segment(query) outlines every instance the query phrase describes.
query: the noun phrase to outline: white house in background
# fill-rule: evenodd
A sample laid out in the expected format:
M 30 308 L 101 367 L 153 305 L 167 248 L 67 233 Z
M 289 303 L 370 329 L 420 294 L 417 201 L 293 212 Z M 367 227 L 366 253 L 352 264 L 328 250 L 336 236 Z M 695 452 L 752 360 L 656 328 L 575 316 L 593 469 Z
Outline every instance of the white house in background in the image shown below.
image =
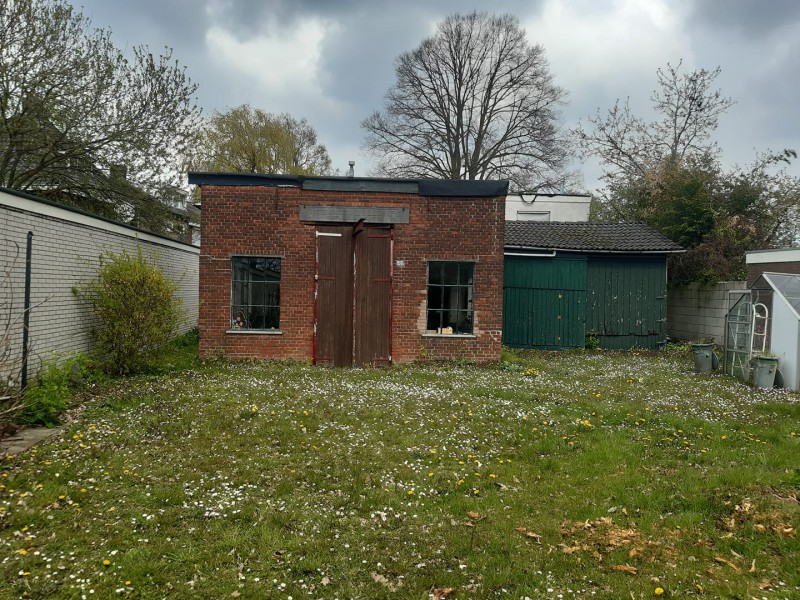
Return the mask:
M 591 196 L 587 194 L 558 194 L 536 193 L 525 193 L 521 194 L 509 194 L 506 198 L 506 210 L 505 221 L 584 222 L 588 221 Z

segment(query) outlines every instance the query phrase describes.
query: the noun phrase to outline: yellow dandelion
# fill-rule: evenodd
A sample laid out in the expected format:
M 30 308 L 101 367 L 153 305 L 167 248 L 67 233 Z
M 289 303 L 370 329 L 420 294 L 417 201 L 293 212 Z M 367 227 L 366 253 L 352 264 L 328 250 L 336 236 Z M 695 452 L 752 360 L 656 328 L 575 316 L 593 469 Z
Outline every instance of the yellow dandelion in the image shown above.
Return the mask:
M 102 564 L 107 567 L 111 565 L 111 561 L 107 559 L 104 559 Z
M 654 594 L 658 596 L 663 595 L 664 591 L 664 589 L 660 587 L 656 587 L 654 591 Z
M 28 553 L 26 549 L 25 550 L 24 548 L 19 550 L 19 554 L 24 556 Z

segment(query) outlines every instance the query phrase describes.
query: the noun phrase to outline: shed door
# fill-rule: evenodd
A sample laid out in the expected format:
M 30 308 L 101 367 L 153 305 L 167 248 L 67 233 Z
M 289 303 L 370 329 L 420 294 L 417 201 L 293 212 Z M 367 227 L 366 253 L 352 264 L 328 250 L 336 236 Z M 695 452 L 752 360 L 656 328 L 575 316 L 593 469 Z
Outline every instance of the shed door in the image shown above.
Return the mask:
M 317 264 L 315 302 L 316 319 L 315 323 L 314 358 L 316 364 L 327 366 L 348 366 L 352 364 L 353 348 L 353 248 L 352 226 L 319 226 L 317 230 Z
M 505 256 L 505 266 L 503 307 L 503 344 L 511 347 L 553 349 L 583 347 L 585 343 L 585 331 L 586 259 L 537 258 Z
M 325 366 L 348 366 L 390 362 L 391 335 L 392 229 L 365 227 L 360 224 L 355 226 L 318 226 L 317 231 L 317 262 L 315 308 L 314 364 Z
M 587 330 L 598 334 L 601 348 L 616 349 L 627 349 L 637 347 L 654 349 L 666 344 L 666 260 L 663 256 L 653 257 L 622 256 L 594 256 L 589 258 L 587 278 Z
M 392 255 L 392 230 L 388 229 L 366 228 L 356 234 L 354 248 L 355 253 L 354 270 L 355 299 L 354 310 L 354 364 L 359 365 L 390 362 Z

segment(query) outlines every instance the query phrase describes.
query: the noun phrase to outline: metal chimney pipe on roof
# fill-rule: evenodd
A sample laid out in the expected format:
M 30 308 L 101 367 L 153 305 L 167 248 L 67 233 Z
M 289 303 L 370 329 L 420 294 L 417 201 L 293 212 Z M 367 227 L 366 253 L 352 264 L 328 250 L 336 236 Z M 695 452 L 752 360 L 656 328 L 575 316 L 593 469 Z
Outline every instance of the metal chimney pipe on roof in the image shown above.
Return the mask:
M 348 162 L 349 166 L 349 170 L 347 174 L 347 177 L 352 178 L 354 177 L 354 171 L 355 161 L 352 161 L 352 160 Z

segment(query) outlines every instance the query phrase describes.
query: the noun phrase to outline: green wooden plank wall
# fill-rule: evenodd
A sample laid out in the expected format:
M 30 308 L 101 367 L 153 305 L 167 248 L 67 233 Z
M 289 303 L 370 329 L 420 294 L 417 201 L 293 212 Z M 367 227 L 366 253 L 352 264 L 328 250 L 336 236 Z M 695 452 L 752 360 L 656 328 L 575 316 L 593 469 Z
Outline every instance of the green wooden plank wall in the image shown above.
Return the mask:
M 539 258 L 507 256 L 505 260 L 503 322 L 503 343 L 509 347 L 554 349 L 584 346 L 587 259 L 583 256 L 572 258 Z
M 666 340 L 666 261 L 663 256 L 653 257 L 593 257 L 589 259 L 587 272 L 586 331 L 596 333 L 599 338 L 601 347 L 618 349 L 635 347 L 656 348 Z

